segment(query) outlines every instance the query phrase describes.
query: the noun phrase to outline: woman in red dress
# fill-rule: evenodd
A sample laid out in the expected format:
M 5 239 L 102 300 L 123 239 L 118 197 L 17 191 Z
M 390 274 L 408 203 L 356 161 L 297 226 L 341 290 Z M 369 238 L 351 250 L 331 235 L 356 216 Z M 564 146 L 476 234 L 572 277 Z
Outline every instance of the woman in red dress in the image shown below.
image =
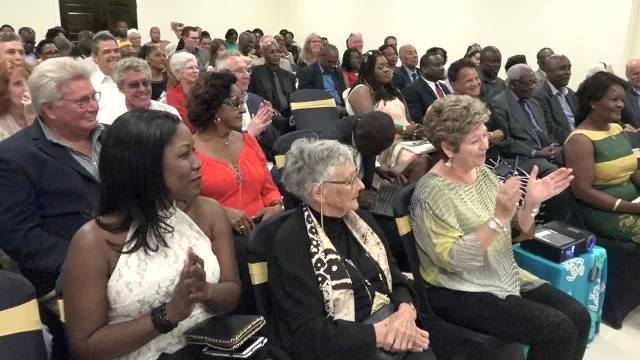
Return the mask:
M 197 156 L 202 162 L 202 180 L 201 195 L 216 199 L 223 205 L 235 232 L 241 235 L 247 235 L 255 226 L 255 219 L 261 216 L 267 218 L 283 210 L 282 197 L 272 179 L 263 153 L 256 139 L 251 135 L 241 130 L 242 122 L 242 115 L 245 111 L 245 105 L 234 75 L 228 72 L 204 74 L 195 84 L 187 101 L 187 107 L 190 120 L 196 131 L 194 138 Z
M 199 70 L 197 60 L 194 55 L 187 52 L 180 52 L 173 55 L 170 60 L 170 67 L 178 82 L 167 89 L 167 103 L 177 109 L 184 123 L 188 126 L 193 134 L 196 128 L 190 122 L 186 107 L 186 98 L 199 76 Z

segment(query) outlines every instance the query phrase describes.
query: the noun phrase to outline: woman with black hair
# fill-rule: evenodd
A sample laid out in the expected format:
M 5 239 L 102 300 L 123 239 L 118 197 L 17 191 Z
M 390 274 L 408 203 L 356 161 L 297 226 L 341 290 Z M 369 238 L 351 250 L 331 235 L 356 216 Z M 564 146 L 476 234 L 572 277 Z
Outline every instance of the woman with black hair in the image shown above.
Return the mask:
M 358 84 L 352 88 L 346 99 L 346 108 L 349 115 L 366 113 L 374 110 L 381 111 L 390 115 L 394 122 L 397 133 L 396 140 L 392 146 L 382 154 L 380 160 L 382 164 L 398 173 L 405 172 L 406 175 L 411 174 L 410 181 L 419 179 L 425 172 L 430 161 L 426 157 L 418 156 L 424 154 L 424 149 L 420 146 L 414 146 L 406 141 L 424 138 L 422 125 L 412 121 L 407 106 L 401 93 L 392 83 L 393 71 L 382 52 L 373 50 L 363 54 L 360 65 Z
M 231 28 L 230 27 L 225 34 L 225 40 L 224 44 L 227 51 L 237 51 L 238 49 L 237 47 L 238 33 L 235 29 Z
M 359 50 L 355 48 L 348 48 L 343 54 L 341 67 L 345 80 L 345 84 L 350 88 L 356 85 L 358 80 L 360 63 L 361 58 L 361 54 Z
M 174 353 L 185 346 L 184 330 L 211 316 L 231 311 L 239 300 L 240 286 L 230 227 L 222 208 L 217 202 L 200 196 L 200 161 L 195 157 L 192 135 L 176 116 L 162 111 L 136 110 L 122 115 L 114 122 L 104 140 L 100 156 L 100 177 L 102 182 L 99 211 L 95 219 L 85 224 L 73 237 L 64 266 L 64 294 L 67 335 L 75 357 L 79 359 L 91 358 L 156 359 L 164 353 Z
M 633 202 L 639 195 L 640 177 L 636 155 L 632 150 L 628 136 L 619 124 L 624 103 L 625 91 L 628 85 L 624 80 L 610 73 L 602 71 L 596 73 L 581 84 L 576 94 L 579 100 L 579 107 L 575 118 L 576 128 L 568 137 L 564 145 L 563 150 L 566 166 L 574 169 L 575 178 L 570 185 L 581 208 L 584 222 L 588 229 L 599 235 L 613 239 L 640 243 L 640 204 Z
M 395 69 L 395 67 L 398 61 L 398 52 L 395 46 L 390 45 L 386 44 L 388 45 L 384 45 L 380 46 L 378 50 L 383 53 L 383 54 L 387 60 L 388 65 L 391 69 Z

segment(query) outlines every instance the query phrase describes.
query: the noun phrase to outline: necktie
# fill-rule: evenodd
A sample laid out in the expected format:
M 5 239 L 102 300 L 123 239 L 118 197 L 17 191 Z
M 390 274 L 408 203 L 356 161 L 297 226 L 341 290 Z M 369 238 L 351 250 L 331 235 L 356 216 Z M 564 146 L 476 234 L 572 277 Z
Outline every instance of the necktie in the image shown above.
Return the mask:
M 415 72 L 414 71 L 411 75 L 412 79 L 412 81 L 416 81 L 418 77 L 417 73 Z
M 539 126 L 533 114 L 530 110 L 527 103 L 527 99 L 525 98 L 521 98 L 517 101 L 522 107 L 524 112 L 528 116 L 531 123 L 537 136 L 534 139 L 540 148 L 541 146 L 542 148 L 542 140 L 541 142 L 542 134 L 542 130 Z
M 286 97 L 283 92 L 282 87 L 280 83 L 279 78 L 276 72 L 274 71 L 273 73 L 276 96 L 280 106 L 279 110 L 287 109 L 288 107 L 288 102 Z
M 444 92 L 440 86 L 438 82 L 435 82 L 435 84 L 436 94 L 439 99 L 445 97 L 445 93 Z

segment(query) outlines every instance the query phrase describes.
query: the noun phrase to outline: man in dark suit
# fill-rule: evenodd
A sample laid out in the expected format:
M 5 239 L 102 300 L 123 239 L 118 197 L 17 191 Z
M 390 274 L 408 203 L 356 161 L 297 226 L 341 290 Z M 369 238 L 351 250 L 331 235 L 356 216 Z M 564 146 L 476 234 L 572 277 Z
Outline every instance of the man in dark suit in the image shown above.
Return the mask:
M 631 59 L 626 66 L 626 76 L 629 81 L 629 87 L 626 91 L 624 102 L 624 108 L 622 114 L 622 121 L 637 130 L 640 130 L 640 59 Z
M 298 78 L 298 89 L 315 89 L 324 90 L 334 97 L 337 107 L 338 113 L 346 114 L 344 106 L 345 104 L 342 95 L 346 88 L 342 73 L 338 68 L 338 50 L 334 45 L 330 44 L 323 47 L 320 51 L 318 59 L 313 65 L 302 68 L 297 74 Z
M 445 78 L 444 61 L 440 55 L 430 54 L 424 54 L 420 60 L 420 67 L 422 74 L 417 81 L 411 83 L 404 87 L 402 92 L 408 107 L 411 119 L 416 122 L 421 123 L 428 108 L 436 99 L 443 98 L 450 93 L 446 85 L 439 83 Z
M 497 76 L 501 66 L 501 59 L 502 59 L 500 51 L 495 46 L 488 46 L 483 48 L 481 52 L 479 70 L 480 68 L 480 78 L 482 83 L 481 88 L 481 95 L 480 97 L 482 101 L 488 104 L 494 96 L 506 89 L 506 82 Z
M 532 96 L 541 106 L 548 122 L 547 127 L 550 132 L 551 136 L 561 144 L 563 144 L 569 134 L 575 127 L 575 115 L 578 108 L 578 100 L 574 91 L 567 86 L 571 76 L 571 63 L 567 57 L 563 55 L 552 55 L 545 61 L 546 80 L 538 83 L 534 91 Z
M 17 262 L 23 275 L 34 285 L 38 298 L 53 292 L 71 239 L 75 232 L 95 215 L 98 206 L 99 188 L 98 160 L 101 147 L 100 138 L 102 127 L 96 120 L 98 109 L 97 95 L 89 79 L 91 73 L 83 64 L 67 57 L 47 60 L 35 69 L 28 81 L 32 96 L 34 109 L 39 116 L 33 124 L 0 143 L 0 223 L 0 248 Z M 54 335 L 54 355 L 64 359 L 64 336 L 61 324 L 55 315 L 45 307 L 40 307 L 43 322 L 48 325 Z
M 250 81 L 248 91 L 260 96 L 271 103 L 274 109 L 278 110 L 283 117 L 288 118 L 291 113 L 289 95 L 295 91 L 295 76 L 291 73 L 280 68 L 280 55 L 279 48 L 276 42 L 268 42 L 261 50 L 266 64 L 253 67 Z
M 518 166 L 526 171 L 530 171 L 534 164 L 538 166 L 542 177 L 557 168 L 553 161 L 558 150 L 556 140 L 549 134 L 546 124 L 544 112 L 538 103 L 531 98 L 536 82 L 534 73 L 527 64 L 518 64 L 510 68 L 507 74 L 508 80 L 508 88 L 493 98 L 490 104 L 491 112 L 490 130 L 499 129 L 504 133 L 504 138 L 499 147 L 503 157 L 512 159 L 518 157 Z
M 399 52 L 399 57 L 402 65 L 394 70 L 392 79 L 392 83 L 398 90 L 402 90 L 407 85 L 415 81 L 417 81 L 420 75 L 417 68 L 419 59 L 416 48 L 413 45 L 407 44 L 400 47 Z M 390 68 L 394 66 L 393 64 L 389 64 Z

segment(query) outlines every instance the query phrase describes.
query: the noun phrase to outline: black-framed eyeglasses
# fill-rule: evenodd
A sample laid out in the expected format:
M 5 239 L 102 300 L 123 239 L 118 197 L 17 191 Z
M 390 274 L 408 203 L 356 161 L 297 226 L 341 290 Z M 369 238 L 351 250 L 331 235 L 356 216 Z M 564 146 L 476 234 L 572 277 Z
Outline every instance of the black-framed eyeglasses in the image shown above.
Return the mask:
M 222 102 L 222 103 L 235 108 L 237 109 L 241 109 L 244 107 L 245 103 L 246 102 L 242 99 L 240 98 L 236 98 L 234 99 L 227 99 L 223 101 Z
M 60 100 L 64 101 L 68 101 L 73 103 L 77 105 L 80 109 L 85 109 L 90 105 L 92 101 L 95 101 L 96 103 L 100 100 L 101 96 L 101 92 L 95 92 L 90 96 L 85 96 L 78 98 L 74 99 L 70 99 L 60 98 Z
M 539 82 L 539 80 L 528 81 L 524 81 L 517 79 L 515 81 L 520 84 L 524 86 L 529 87 L 537 85 Z
M 131 82 L 127 83 L 127 87 L 131 90 L 133 90 L 137 89 L 142 86 L 143 88 L 147 88 L 151 86 L 151 81 L 147 79 L 144 79 L 144 80 L 133 82 Z

